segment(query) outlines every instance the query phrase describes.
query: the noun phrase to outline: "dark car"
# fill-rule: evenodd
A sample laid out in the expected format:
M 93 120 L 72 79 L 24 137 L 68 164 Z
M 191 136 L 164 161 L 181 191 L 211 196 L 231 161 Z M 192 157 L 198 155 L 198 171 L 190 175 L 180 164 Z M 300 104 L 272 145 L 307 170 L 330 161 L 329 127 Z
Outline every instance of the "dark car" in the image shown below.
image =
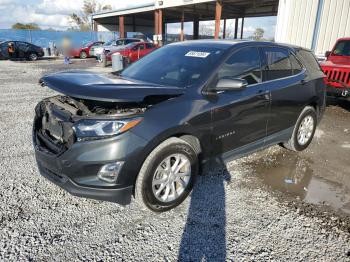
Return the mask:
M 140 204 L 156 212 L 168 210 L 180 204 L 190 193 L 201 162 L 212 157 L 217 157 L 224 162 L 272 145 L 278 144 L 295 151 L 301 151 L 308 147 L 325 109 L 325 91 L 324 76 L 312 52 L 302 48 L 266 42 L 242 41 L 216 41 L 204 40 L 171 44 L 156 50 L 133 64 L 118 75 L 110 77 L 79 71 L 57 73 L 45 76 L 39 81 L 44 85 L 63 94 L 45 99 L 37 105 L 33 131 L 36 159 L 41 174 L 73 195 L 125 204 L 129 204 L 133 195 Z
M 21 41 L 6 41 L 0 43 L 0 59 L 6 60 L 7 59 L 26 59 L 31 61 L 35 61 L 36 60 L 40 57 L 44 57 L 44 52 L 42 48 L 33 44 Z M 14 50 L 14 52 L 9 52 L 9 48 L 12 46 Z

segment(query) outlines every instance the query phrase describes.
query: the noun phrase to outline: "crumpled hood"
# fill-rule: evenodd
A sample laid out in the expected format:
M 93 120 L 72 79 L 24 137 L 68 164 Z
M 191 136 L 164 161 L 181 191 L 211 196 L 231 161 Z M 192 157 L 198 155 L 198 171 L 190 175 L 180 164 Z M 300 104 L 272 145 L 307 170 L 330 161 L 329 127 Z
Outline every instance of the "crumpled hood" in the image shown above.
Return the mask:
M 184 93 L 184 89 L 175 87 L 167 87 L 155 85 L 148 83 L 133 81 L 117 77 L 113 78 L 106 77 L 106 76 L 85 71 L 69 71 L 67 72 L 61 72 L 47 75 L 41 78 L 39 82 L 43 85 L 58 92 L 72 97 L 99 101 L 114 102 L 142 102 L 147 96 L 177 96 Z

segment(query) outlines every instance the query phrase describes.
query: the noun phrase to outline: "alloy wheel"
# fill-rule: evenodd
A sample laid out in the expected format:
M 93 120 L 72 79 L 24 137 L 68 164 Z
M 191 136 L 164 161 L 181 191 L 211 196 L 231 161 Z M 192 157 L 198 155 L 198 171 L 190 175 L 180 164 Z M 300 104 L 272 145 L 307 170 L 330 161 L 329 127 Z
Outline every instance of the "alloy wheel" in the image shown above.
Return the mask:
M 187 156 L 183 154 L 172 154 L 164 159 L 158 166 L 153 176 L 152 185 L 152 190 L 154 195 L 159 201 L 164 202 L 169 202 L 173 201 L 177 199 L 184 193 L 187 186 L 190 180 L 191 174 L 191 163 Z
M 308 115 L 302 121 L 299 127 L 297 138 L 298 139 L 298 143 L 303 146 L 304 145 L 308 143 L 312 136 L 315 123 L 314 124 L 314 120 L 312 116 Z

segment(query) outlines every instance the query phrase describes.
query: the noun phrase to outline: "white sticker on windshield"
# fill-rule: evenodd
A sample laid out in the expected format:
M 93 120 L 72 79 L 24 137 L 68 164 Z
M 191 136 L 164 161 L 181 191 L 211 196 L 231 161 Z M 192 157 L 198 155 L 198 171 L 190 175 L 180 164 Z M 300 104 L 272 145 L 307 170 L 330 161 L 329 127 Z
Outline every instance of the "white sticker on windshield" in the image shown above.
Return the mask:
M 194 51 L 190 51 L 184 56 L 192 57 L 205 58 L 211 54 L 208 52 L 202 52 Z

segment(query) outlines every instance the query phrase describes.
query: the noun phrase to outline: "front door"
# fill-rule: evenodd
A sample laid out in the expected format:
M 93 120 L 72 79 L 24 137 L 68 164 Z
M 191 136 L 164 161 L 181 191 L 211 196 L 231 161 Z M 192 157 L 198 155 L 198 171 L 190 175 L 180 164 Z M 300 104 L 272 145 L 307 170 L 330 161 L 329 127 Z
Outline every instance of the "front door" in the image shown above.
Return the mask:
M 250 144 L 263 144 L 266 136 L 267 121 L 269 116 L 270 94 L 267 87 L 262 81 L 262 77 L 260 57 L 258 48 L 254 47 L 245 47 L 235 52 L 221 67 L 217 73 L 216 82 L 222 78 L 235 78 L 247 80 L 248 86 L 242 89 L 237 90 L 235 89 L 218 92 L 214 96 L 210 96 L 210 102 L 213 103 L 212 118 L 213 131 L 212 138 L 213 148 L 214 154 L 228 153 L 233 150 L 238 149 Z

